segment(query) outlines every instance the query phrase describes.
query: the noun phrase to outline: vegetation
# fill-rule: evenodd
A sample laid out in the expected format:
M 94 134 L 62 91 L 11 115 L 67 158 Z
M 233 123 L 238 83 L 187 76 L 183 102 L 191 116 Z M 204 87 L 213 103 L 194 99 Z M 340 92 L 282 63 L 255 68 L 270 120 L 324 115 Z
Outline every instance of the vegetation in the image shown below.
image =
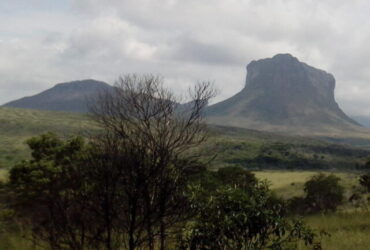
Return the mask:
M 370 167 L 370 158 L 368 158 L 365 166 L 367 173 L 366 173 L 362 175 L 361 176 L 359 181 L 361 185 L 361 186 L 365 188 L 367 192 L 370 192 L 370 173 L 368 172 Z
M 191 93 L 192 101 L 185 109 L 180 109 L 172 94 L 162 86 L 161 79 L 153 76 L 136 77 L 131 75 L 120 79 L 120 83 L 114 90 L 102 93 L 92 110 L 92 116 L 99 128 L 96 134 L 91 134 L 87 142 L 81 137 L 73 137 L 63 140 L 51 132 L 26 141 L 31 150 L 31 158 L 16 165 L 10 172 L 9 180 L 2 188 L 3 212 L 8 211 L 9 220 L 24 230 L 33 243 L 43 248 L 58 249 L 156 249 L 168 249 L 172 243 L 182 249 L 200 248 L 205 249 L 262 249 L 268 247 L 280 249 L 287 245 L 296 248 L 298 241 L 303 240 L 306 245 L 313 244 L 316 234 L 300 221 L 293 221 L 287 217 L 284 201 L 276 197 L 266 184 L 257 180 L 252 173 L 238 168 L 221 169 L 216 173 L 206 170 L 199 156 L 190 149 L 201 144 L 208 137 L 202 119 L 202 111 L 213 93 L 208 83 L 199 83 Z M 211 176 L 205 182 L 202 176 Z
M 213 93 L 208 83 L 199 84 L 192 92 L 192 102 L 181 107 L 172 94 L 162 86 L 161 79 L 153 76 L 128 76 L 121 79 L 115 90 L 102 93 L 90 117 L 74 114 L 0 108 L 0 178 L 1 182 L 0 233 L 0 249 L 191 249 L 321 249 L 366 249 L 370 242 L 367 236 L 370 223 L 361 217 L 367 217 L 369 182 L 367 158 L 370 151 L 366 149 L 334 144 L 315 139 L 282 135 L 235 128 L 213 127 L 208 131 L 203 123 L 202 110 Z M 295 204 L 295 211 L 304 214 L 303 222 L 288 212 L 288 204 Z M 334 168 L 342 172 L 316 172 Z M 33 138 L 45 131 L 54 131 Z M 275 171 L 282 168 L 289 171 Z M 310 171 L 290 171 L 301 169 Z
M 297 213 L 315 213 L 322 212 L 335 211 L 339 205 L 341 205 L 344 199 L 344 190 L 343 186 L 339 182 L 340 178 L 334 175 L 325 175 L 321 173 L 311 177 L 304 185 L 305 197 L 294 197 L 289 201 L 291 210 Z
M 323 230 L 331 236 L 322 237 L 321 240 L 322 249 L 348 250 L 349 249 L 368 249 L 370 242 L 369 236 L 370 230 L 370 215 L 368 211 L 359 211 L 355 212 L 340 213 L 326 214 L 318 214 L 305 217 L 304 220 L 308 225 L 320 231 Z M 310 249 L 301 244 L 300 249 Z
M 67 137 L 71 135 L 86 135 L 88 131 L 94 130 L 95 128 L 89 118 L 80 114 L 57 112 L 53 112 L 1 107 L 0 110 L 0 168 L 8 169 L 21 160 L 30 159 L 30 151 L 25 142 L 32 137 L 49 131 L 57 134 L 63 137 Z
M 252 170 L 271 169 L 289 169 L 293 170 L 302 169 L 308 170 L 317 169 L 325 170 L 332 169 L 340 169 L 344 170 L 353 169 L 362 169 L 370 152 L 368 149 L 348 146 L 332 143 L 328 143 L 322 140 L 303 137 L 289 136 L 251 130 L 211 126 L 208 141 L 202 145 L 201 150 L 204 154 L 204 160 L 213 159 L 211 168 L 215 169 L 232 166 L 247 168 Z M 97 129 L 96 125 L 86 116 L 79 114 L 30 110 L 11 108 L 0 108 L 0 168 L 8 169 L 20 160 L 30 159 L 30 152 L 25 142 L 29 138 L 40 134 L 49 131 L 65 138 L 71 135 L 80 135 L 85 136 Z
M 244 183 L 238 186 L 238 182 L 224 185 L 218 188 L 210 195 L 204 194 L 204 190 L 196 190 L 194 195 L 196 200 L 192 202 L 194 209 L 198 211 L 194 220 L 185 227 L 185 234 L 181 240 L 179 249 L 264 249 L 268 248 L 275 249 L 296 248 L 296 244 L 300 239 L 307 245 L 312 245 L 316 236 L 312 230 L 307 227 L 300 221 L 290 221 L 285 214 L 285 207 L 284 202 L 273 195 L 265 182 L 251 182 L 247 188 Z
M 366 149 L 353 147 L 337 144 L 332 144 L 312 138 L 279 135 L 271 133 L 242 129 L 222 127 L 213 127 L 213 135 L 204 147 L 208 154 L 216 156 L 212 167 L 216 169 L 222 167 L 237 166 L 253 170 L 279 169 L 298 170 L 310 170 L 315 169 L 326 170 L 331 169 L 358 170 L 362 169 L 370 152 Z
M 356 249 L 366 249 L 370 242 L 368 235 L 369 233 L 370 217 L 366 209 L 353 208 L 348 200 L 352 192 L 353 187 L 358 184 L 360 173 L 342 172 L 333 172 L 331 173 L 341 178 L 340 183 L 344 186 L 346 191 L 345 196 L 345 202 L 336 213 L 316 214 L 303 217 L 308 226 L 315 229 L 318 234 L 322 229 L 329 234 L 330 236 L 319 237 L 315 240 L 320 240 L 322 245 L 322 249 L 352 249 L 352 247 Z M 278 197 L 283 196 L 288 198 L 297 195 L 303 195 L 304 183 L 317 173 L 313 171 L 260 171 L 254 172 L 257 179 L 264 179 L 268 181 Z M 18 231 L 14 232 L 2 232 L 0 242 L 0 249 L 34 249 L 32 243 L 22 238 L 20 233 Z M 211 189 L 213 183 L 217 183 L 222 182 L 215 176 L 222 176 L 216 172 L 205 171 L 201 174 L 195 172 L 193 176 L 195 178 L 194 182 L 201 183 L 207 182 Z M 313 247 L 306 247 L 304 242 L 298 242 L 298 249 L 304 250 L 309 249 Z M 289 193 L 289 197 L 284 195 Z M 204 178 L 205 174 L 209 177 Z
M 15 216 L 21 225 L 32 232 L 32 240 L 37 243 L 43 245 L 47 243 L 51 249 L 58 249 L 62 248 L 75 249 L 83 249 L 84 242 L 87 241 L 92 244 L 96 239 L 91 236 L 90 232 L 99 230 L 94 226 L 99 223 L 89 223 L 93 220 L 98 219 L 90 214 L 85 212 L 91 201 L 86 198 L 95 195 L 91 190 L 87 181 L 86 170 L 81 168 L 84 164 L 85 159 L 84 155 L 85 147 L 84 141 L 78 137 L 70 139 L 64 142 L 52 134 L 46 134 L 39 137 L 33 138 L 28 141 L 28 145 L 32 150 L 32 160 L 28 161 L 24 161 L 12 168 L 10 172 L 9 183 L 6 188 L 5 193 L 9 202 L 9 208 L 15 212 Z

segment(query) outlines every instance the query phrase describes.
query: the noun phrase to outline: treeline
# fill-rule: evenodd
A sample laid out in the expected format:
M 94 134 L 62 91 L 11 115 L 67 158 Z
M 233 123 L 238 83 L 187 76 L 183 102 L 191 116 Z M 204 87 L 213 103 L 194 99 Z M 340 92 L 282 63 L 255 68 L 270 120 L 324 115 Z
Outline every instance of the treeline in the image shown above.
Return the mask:
M 220 141 L 208 147 L 210 154 L 216 154 L 219 158 L 219 166 L 227 165 L 243 167 L 251 170 L 270 169 L 301 169 L 305 170 L 312 169 L 335 169 L 358 170 L 364 170 L 364 165 L 366 157 L 370 154 L 369 150 L 364 149 L 347 147 L 342 145 L 334 145 L 330 144 L 326 145 L 305 144 L 304 142 L 298 144 L 286 143 L 275 143 L 272 141 L 264 141 L 256 143 L 248 143 L 248 141 L 229 140 L 225 139 Z

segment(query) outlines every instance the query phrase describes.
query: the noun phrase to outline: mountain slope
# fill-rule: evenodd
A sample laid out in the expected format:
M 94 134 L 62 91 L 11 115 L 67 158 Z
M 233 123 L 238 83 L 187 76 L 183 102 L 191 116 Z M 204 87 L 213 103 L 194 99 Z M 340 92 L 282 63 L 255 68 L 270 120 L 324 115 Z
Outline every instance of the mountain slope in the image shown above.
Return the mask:
M 51 88 L 36 95 L 22 98 L 18 100 L 12 101 L 3 105 L 5 107 L 11 107 L 32 109 L 43 110 L 58 111 L 73 112 L 87 112 L 88 108 L 87 104 L 89 99 L 93 98 L 99 91 L 103 90 L 107 90 L 113 88 L 106 83 L 90 79 L 89 80 L 85 80 L 62 83 L 58 84 Z
M 339 107 L 334 98 L 335 79 L 332 75 L 301 62 L 296 58 L 288 54 L 279 54 L 271 58 L 253 61 L 247 66 L 247 74 L 246 83 L 244 89 L 232 97 L 226 100 L 211 106 L 207 109 L 208 120 L 212 123 L 216 124 L 240 127 L 264 130 L 284 132 L 292 132 L 298 134 L 325 133 L 323 134 L 337 133 L 341 131 L 365 131 L 361 126 L 346 115 Z

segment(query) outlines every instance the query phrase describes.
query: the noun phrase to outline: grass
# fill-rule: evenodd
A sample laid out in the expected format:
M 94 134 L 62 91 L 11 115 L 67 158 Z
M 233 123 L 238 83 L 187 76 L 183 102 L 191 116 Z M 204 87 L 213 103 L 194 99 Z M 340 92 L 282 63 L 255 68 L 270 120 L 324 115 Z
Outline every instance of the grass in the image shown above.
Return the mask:
M 303 195 L 304 183 L 312 176 L 320 172 L 318 171 L 254 171 L 256 177 L 260 179 L 267 180 L 270 184 L 272 189 L 279 195 L 285 198 L 290 198 L 294 196 L 299 196 Z M 346 191 L 346 198 L 351 194 L 352 189 L 358 186 L 358 182 L 360 173 L 358 172 L 353 172 L 321 171 L 322 173 L 329 174 L 333 174 L 341 178 L 341 183 L 344 187 Z
M 87 117 L 80 114 L 57 112 L 52 112 L 32 110 L 12 108 L 6 108 L 0 107 L 0 168 L 8 168 L 21 160 L 29 158 L 29 152 L 25 141 L 31 137 L 47 132 L 54 132 L 61 136 L 68 136 L 72 134 L 82 134 L 94 128 L 91 121 Z
M 302 219 L 317 232 L 323 231 L 327 232 L 331 236 L 323 236 L 321 240 L 323 249 L 328 250 L 365 250 L 369 249 L 370 243 L 370 212 L 365 208 L 359 209 L 355 209 L 347 203 L 339 209 L 338 212 L 329 214 L 322 214 L 307 216 Z M 303 184 L 313 175 L 319 173 L 316 171 L 256 171 L 255 174 L 259 179 L 264 179 L 270 182 L 272 188 L 278 194 L 285 198 L 290 198 L 294 196 L 299 196 L 303 195 Z M 359 173 L 353 172 L 330 172 L 326 171 L 325 174 L 333 174 L 341 178 L 341 183 L 345 188 L 346 192 L 346 198 L 348 198 L 353 188 L 359 185 L 358 182 Z M 304 250 L 311 249 L 300 244 L 299 250 Z
M 304 218 L 307 224 L 319 231 L 323 230 L 329 233 L 329 237 L 326 236 L 322 238 L 322 245 L 323 249 L 328 250 L 365 250 L 369 249 L 370 243 L 370 212 L 366 211 L 361 212 L 349 213 L 340 213 L 325 215 L 317 215 Z M 302 245 L 299 249 L 309 249 L 303 246 Z

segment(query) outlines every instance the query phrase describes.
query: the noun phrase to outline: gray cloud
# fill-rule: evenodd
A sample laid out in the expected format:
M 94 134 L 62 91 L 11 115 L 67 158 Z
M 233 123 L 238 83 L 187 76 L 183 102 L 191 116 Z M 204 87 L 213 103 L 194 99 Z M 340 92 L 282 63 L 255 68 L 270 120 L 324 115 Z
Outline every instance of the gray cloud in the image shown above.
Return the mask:
M 370 4 L 367 0 L 348 1 L 344 0 L 327 0 L 323 1 L 303 0 L 251 0 L 247 1 L 233 0 L 226 1 L 222 0 L 106 0 L 67 0 L 57 1 L 35 0 L 33 5 L 27 0 L 15 0 L 0 2 L 0 98 L 0 103 L 16 98 L 35 93 L 49 87 L 58 82 L 87 78 L 95 78 L 112 83 L 121 73 L 157 73 L 164 76 L 168 85 L 177 89 L 179 93 L 198 80 L 213 80 L 221 93 L 215 101 L 227 98 L 241 89 L 244 84 L 246 64 L 253 60 L 272 56 L 278 53 L 291 53 L 303 61 L 334 74 L 337 80 L 336 94 L 339 103 L 346 112 L 356 115 L 370 115 L 370 102 L 368 98 L 370 91 L 370 50 L 367 43 L 370 39 L 370 19 L 368 15 Z

